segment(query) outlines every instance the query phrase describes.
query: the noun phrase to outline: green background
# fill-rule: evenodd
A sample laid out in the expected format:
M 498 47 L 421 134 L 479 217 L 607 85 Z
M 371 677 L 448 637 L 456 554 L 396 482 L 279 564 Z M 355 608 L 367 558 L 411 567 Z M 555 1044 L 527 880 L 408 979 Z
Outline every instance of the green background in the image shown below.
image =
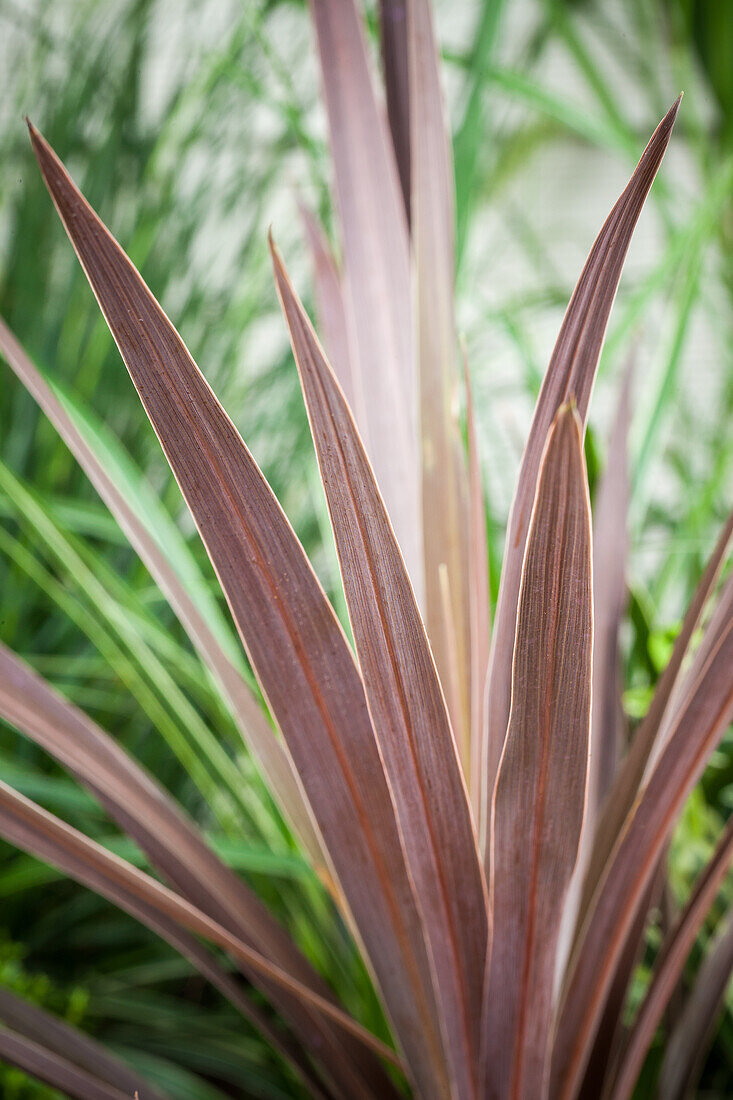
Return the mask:
M 569 295 L 588 249 L 656 123 L 681 89 L 685 96 L 672 145 L 633 243 L 601 364 L 588 444 L 590 480 L 601 468 L 620 375 L 630 354 L 635 357 L 629 619 L 624 633 L 629 714 L 642 715 L 701 566 L 732 501 L 733 432 L 733 5 L 725 0 L 445 1 L 436 4 L 456 162 L 458 320 L 472 367 L 490 518 L 494 596 L 506 516 L 533 402 Z M 0 0 L 0 55 L 4 77 L 0 123 L 0 312 L 45 373 L 104 431 L 111 462 L 122 462 L 115 439 L 176 522 L 216 594 L 214 578 L 145 416 L 40 180 L 21 118 L 27 113 L 51 142 L 85 193 L 137 264 L 255 453 L 340 610 L 334 555 L 297 382 L 272 284 L 266 242 L 269 224 L 308 303 L 312 302 L 310 273 L 296 201 L 304 197 L 333 231 L 329 160 L 313 40 L 304 4 L 153 0 Z M 384 1026 L 364 971 L 325 896 L 298 854 L 239 742 L 238 735 L 164 601 L 63 444 L 4 363 L 0 363 L 0 636 L 125 745 L 177 796 L 277 912 L 360 1017 L 377 1030 Z M 298 1095 L 297 1086 L 260 1040 L 163 943 L 95 897 L 3 845 L 0 849 L 0 980 L 100 1037 L 182 1098 Z M 0 727 L 0 773 L 6 781 L 105 843 L 120 843 L 99 808 L 41 753 L 8 728 Z M 689 804 L 673 846 L 672 885 L 681 899 L 709 852 L 733 794 L 733 745 L 726 739 Z M 727 1011 L 703 1071 L 705 1095 L 733 1093 L 733 1021 Z M 50 1094 L 0 1066 L 0 1090 L 8 1099 Z M 211 733 L 226 751 L 234 800 L 206 754 Z M 203 762 L 193 781 L 186 752 Z M 633 990 L 639 997 L 647 974 L 641 966 Z

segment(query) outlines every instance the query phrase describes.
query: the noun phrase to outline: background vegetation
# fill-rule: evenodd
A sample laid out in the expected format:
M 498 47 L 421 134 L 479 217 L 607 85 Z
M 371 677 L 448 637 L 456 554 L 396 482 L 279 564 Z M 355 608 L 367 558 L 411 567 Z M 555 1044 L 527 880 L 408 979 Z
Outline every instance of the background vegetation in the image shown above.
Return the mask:
M 531 409 L 567 301 L 593 236 L 654 125 L 681 88 L 686 95 L 670 153 L 632 247 L 602 361 L 589 438 L 589 473 L 601 468 L 619 375 L 630 353 L 636 362 L 627 709 L 641 715 L 697 575 L 731 503 L 733 450 L 733 5 L 710 0 L 448 0 L 437 5 L 456 158 L 459 323 L 471 362 L 489 502 L 493 581 L 498 578 L 504 524 Z M 307 291 L 310 277 L 296 201 L 301 195 L 328 220 L 329 163 L 307 8 L 297 0 L 172 2 L 168 0 L 0 0 L 0 51 L 5 79 L 0 118 L 0 311 L 39 365 L 91 422 L 120 477 L 140 478 L 156 494 L 217 589 L 187 512 L 42 185 L 21 119 L 25 112 L 40 126 L 159 297 L 257 457 L 331 593 L 337 573 L 304 412 L 272 284 L 265 236 L 271 222 L 298 284 Z M 4 364 L 0 364 L 0 636 L 141 759 L 207 828 L 230 862 L 251 881 L 363 1020 L 379 1029 L 379 1009 L 324 893 L 295 848 L 240 743 L 238 734 L 159 593 L 55 432 Z M 0 850 L 0 980 L 94 1033 L 184 1098 L 296 1095 L 298 1089 L 259 1040 L 167 947 L 106 903 L 4 845 Z M 6 727 L 1 729 L 0 768 L 7 781 L 99 839 L 119 843 L 100 809 L 39 751 Z M 689 805 L 674 844 L 673 885 L 682 894 L 701 866 L 733 796 L 733 744 L 727 741 Z M 727 1013 L 703 1073 L 703 1089 L 719 1097 L 733 1091 L 733 1020 Z M 9 1099 L 49 1094 L 0 1066 L 0 1087 Z

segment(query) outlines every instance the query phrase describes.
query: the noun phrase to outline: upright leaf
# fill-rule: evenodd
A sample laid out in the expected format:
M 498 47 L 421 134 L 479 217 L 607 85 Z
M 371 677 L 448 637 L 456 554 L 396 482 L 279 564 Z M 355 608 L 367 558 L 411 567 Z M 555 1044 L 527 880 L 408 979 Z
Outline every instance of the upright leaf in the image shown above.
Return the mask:
M 366 704 L 363 685 L 342 630 L 286 518 L 254 460 L 169 321 L 127 257 L 74 186 L 55 154 L 35 130 L 31 135 L 43 175 L 208 550 L 253 667 L 286 742 L 400 1042 L 426 1096 L 445 1096 L 442 1043 L 437 1027 L 428 956 L 389 791 Z
M 522 460 L 507 530 L 504 559 L 492 641 L 489 700 L 489 720 L 485 766 L 485 813 L 488 805 L 508 723 L 511 693 L 511 671 L 519 586 L 530 514 L 535 493 L 542 448 L 550 425 L 558 409 L 571 395 L 575 395 L 581 420 L 585 422 L 591 392 L 608 319 L 633 231 L 669 141 L 679 105 L 679 98 L 654 132 L 627 186 L 611 212 L 592 248 L 569 305 L 543 382 Z
M 408 224 L 410 219 L 411 173 L 410 126 L 410 97 L 408 63 L 407 0 L 380 0 L 380 44 L 389 124 Z
M 130 1093 L 124 1092 L 109 1082 L 99 1079 L 94 1072 L 79 1067 L 58 1052 L 51 1050 L 41 1042 L 34 1041 L 0 1024 L 0 1060 L 20 1069 L 55 1089 L 61 1090 L 64 1096 L 85 1100 L 129 1100 Z
M 334 166 L 336 195 L 342 233 L 347 313 L 352 341 L 350 349 L 357 386 L 356 408 L 365 410 L 360 426 L 415 590 L 422 601 L 423 584 L 422 539 L 416 385 L 411 326 L 411 291 L 408 229 L 393 148 L 374 90 L 360 13 L 354 0 L 310 0 L 316 30 Z
M 593 695 L 590 768 L 586 827 L 588 838 L 592 838 L 599 809 L 608 792 L 625 749 L 625 722 L 621 702 L 622 677 L 619 634 L 627 599 L 628 520 L 629 480 L 627 443 L 630 414 L 630 370 L 626 371 L 611 436 L 606 469 L 597 492 L 593 520 L 594 634 Z
M 713 591 L 733 537 L 733 511 L 723 528 L 686 612 L 680 632 L 675 641 L 671 657 L 659 680 L 647 714 L 635 733 L 629 750 L 622 764 L 598 821 L 589 863 L 584 879 L 579 914 L 583 917 L 604 871 L 614 845 L 632 808 L 656 743 L 661 742 L 660 730 L 664 721 L 673 725 L 678 717 L 680 708 L 674 708 L 671 701 L 685 657 L 705 606 Z M 721 629 L 725 620 L 725 604 L 720 602 L 723 610 Z M 714 644 L 714 640 L 706 633 L 706 644 Z
M 699 877 L 687 902 L 675 925 L 671 928 L 659 952 L 650 986 L 634 1020 L 633 1026 L 617 1060 L 612 1081 L 604 1092 L 604 1096 L 617 1100 L 630 1100 L 642 1069 L 645 1058 L 669 1001 L 682 975 L 685 963 L 733 860 L 733 821 L 732 817 L 704 870 Z
M 370 711 L 397 814 L 409 870 L 415 889 L 435 976 L 435 987 L 457 1096 L 475 1096 L 481 992 L 487 935 L 487 911 L 482 872 L 465 788 L 438 677 L 407 573 L 364 449 L 345 400 L 273 245 L 276 281 L 297 362 L 336 541 L 349 613 Z
M 642 905 L 673 826 L 685 799 L 703 770 L 706 761 L 733 717 L 733 618 L 729 619 L 696 682 L 694 691 L 677 714 L 667 745 L 638 797 L 632 813 L 618 839 L 590 905 L 571 960 L 557 1032 L 553 1060 L 553 1095 L 559 1100 L 569 1100 L 576 1096 L 601 1015 L 630 931 Z
M 412 237 L 415 286 L 415 327 L 420 415 L 426 625 L 442 684 L 450 683 L 451 655 L 455 654 L 456 704 L 450 706 L 452 724 L 467 782 L 470 776 L 471 710 L 471 643 L 468 580 L 468 535 L 464 505 L 466 474 L 464 454 L 456 418 L 459 382 L 453 298 L 454 270 L 454 187 L 449 137 L 440 86 L 438 49 L 433 26 L 430 0 L 407 0 L 411 127 Z M 450 615 L 444 613 L 440 576 L 446 570 Z
M 659 1080 L 658 1100 L 685 1100 L 695 1081 L 695 1074 L 700 1068 L 709 1043 L 712 1029 L 733 973 L 733 915 L 728 915 L 708 949 L 679 1019 L 668 1040 Z
M 686 669 L 682 668 L 682 673 L 675 684 L 647 765 L 647 771 L 651 770 L 664 749 L 674 726 L 675 713 L 687 703 L 694 692 L 698 678 L 716 648 L 728 624 L 733 618 L 733 571 L 728 570 L 728 574 L 714 600 L 709 616 L 702 630 L 702 636 Z
M 357 418 L 364 418 L 363 410 L 357 410 L 358 385 L 354 377 L 350 355 L 346 313 L 341 275 L 323 230 L 309 210 L 301 204 L 301 213 L 312 259 L 317 313 L 322 340 L 341 385 Z
M 546 1094 L 552 1017 L 555 956 L 561 913 L 578 852 L 586 795 L 591 702 L 592 606 L 590 509 L 582 445 L 582 426 L 574 405 L 561 407 L 551 429 L 539 475 L 537 495 L 530 521 L 519 598 L 512 689 L 512 709 L 492 806 L 493 844 L 490 861 L 493 932 L 485 999 L 483 1031 L 484 1095 L 506 1098 L 541 1097 Z
M 628 499 L 629 488 L 627 442 L 630 407 L 630 366 L 625 375 L 610 441 L 606 469 L 597 492 L 593 518 L 593 595 L 594 629 L 591 737 L 588 794 L 579 855 L 562 920 L 555 982 L 561 980 L 573 940 L 582 897 L 583 881 L 592 850 L 599 811 L 626 746 L 625 725 L 622 702 L 622 676 L 619 634 L 627 597 Z
M 469 518 L 468 576 L 470 596 L 469 604 L 471 644 L 471 776 L 470 792 L 475 819 L 478 823 L 481 801 L 481 764 L 483 757 L 483 745 L 486 732 L 486 693 L 490 644 L 491 621 L 488 550 L 483 484 L 468 361 L 464 360 L 468 457 L 469 493 L 468 507 Z

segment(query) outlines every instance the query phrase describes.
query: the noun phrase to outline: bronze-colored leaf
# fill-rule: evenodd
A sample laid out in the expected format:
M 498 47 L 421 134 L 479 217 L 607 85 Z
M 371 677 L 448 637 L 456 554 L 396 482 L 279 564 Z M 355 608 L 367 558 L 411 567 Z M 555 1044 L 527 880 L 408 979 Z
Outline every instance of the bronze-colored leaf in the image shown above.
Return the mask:
M 363 446 L 345 400 L 273 244 L 272 251 L 277 285 L 297 362 L 336 542 L 349 613 L 370 711 L 396 810 L 409 871 L 414 885 L 435 977 L 435 993 L 445 1033 L 456 1096 L 475 1096 L 480 1006 L 487 931 L 485 890 L 467 796 L 441 688 L 409 579 Z
M 519 586 L 530 514 L 535 494 L 541 454 L 549 427 L 558 409 L 572 394 L 576 397 L 580 418 L 584 423 L 606 328 L 632 234 L 670 139 L 680 100 L 678 99 L 654 132 L 627 186 L 611 212 L 593 246 L 572 296 L 543 382 L 523 456 L 508 524 L 500 587 L 493 631 L 489 699 L 489 720 L 485 765 L 485 798 L 489 801 L 507 728 L 511 695 L 511 670 Z
M 491 629 L 491 614 L 489 584 L 489 567 L 484 494 L 470 376 L 467 360 L 464 356 L 464 376 L 466 397 L 469 491 L 468 507 L 469 517 L 468 573 L 470 598 L 469 609 L 471 648 L 471 746 L 470 790 L 475 822 L 480 823 L 482 762 L 487 716 L 487 702 L 486 697 Z
M 45 140 L 32 129 L 33 144 L 48 187 L 206 545 L 256 675 L 288 747 L 396 1033 L 411 1066 L 425 1074 L 426 1095 L 441 1095 L 442 1044 L 437 1030 L 429 963 L 412 886 L 405 865 L 395 814 L 365 700 L 363 684 L 341 627 L 290 525 L 250 453 L 171 324 L 124 252 L 88 205 Z
M 392 1064 L 401 1065 L 393 1051 L 336 1005 L 293 978 L 183 898 L 135 867 L 110 852 L 0 781 L 0 835 L 17 847 L 60 869 L 70 877 L 106 898 L 160 935 L 192 962 L 207 979 L 220 968 L 202 948 L 195 937 L 201 936 L 228 952 L 249 971 L 257 973 L 298 997 Z
M 583 894 L 583 882 L 592 851 L 599 812 L 627 744 L 626 722 L 622 702 L 622 673 L 619 635 L 627 598 L 628 519 L 627 515 L 629 486 L 627 440 L 630 415 L 631 364 L 625 373 L 609 446 L 606 468 L 596 494 L 593 516 L 593 594 L 594 628 L 591 739 L 588 792 L 580 851 L 563 916 L 556 974 L 557 983 L 562 978 L 575 934 L 578 913 Z
M 63 1095 L 81 1100 L 129 1100 L 130 1093 L 125 1092 L 108 1082 L 99 1079 L 94 1073 L 75 1065 L 61 1054 L 50 1050 L 44 1044 L 36 1042 L 0 1024 L 0 1060 L 20 1069 L 55 1089 L 62 1091 Z
M 350 330 L 353 372 L 358 384 L 355 407 L 366 415 L 359 425 L 414 587 L 421 603 L 424 584 L 420 488 L 417 386 L 411 325 L 412 305 L 408 227 L 395 157 L 382 107 L 377 101 L 365 43 L 362 16 L 354 0 L 311 0 L 310 6 L 317 37 L 323 91 L 329 126 L 337 205 L 341 228 L 345 299 Z
M 631 369 L 624 375 L 618 407 L 610 439 L 606 469 L 597 490 L 593 518 L 594 635 L 593 698 L 591 733 L 591 758 L 586 825 L 589 839 L 593 836 L 598 813 L 612 783 L 620 760 L 626 748 L 625 723 L 621 701 L 622 677 L 619 643 L 619 633 L 627 601 L 628 519 L 629 487 L 628 452 L 627 447 L 631 399 Z
M 711 1033 L 717 1016 L 723 1006 L 723 1001 L 733 973 L 733 915 L 729 914 L 710 945 L 676 1025 L 669 1037 L 660 1074 L 658 1092 L 659 1100 L 685 1100 L 689 1095 L 711 1040 Z
M 425 621 L 437 667 L 448 698 L 451 721 L 466 779 L 470 781 L 471 750 L 471 634 L 469 604 L 468 531 L 464 501 L 468 494 L 465 456 L 456 413 L 459 403 L 459 376 L 454 311 L 454 185 L 450 142 L 440 81 L 438 44 L 435 35 L 430 0 L 407 0 L 407 41 L 409 58 L 412 204 L 412 238 L 416 347 L 419 399 L 422 466 L 422 505 L 425 576 Z M 448 583 L 441 584 L 441 570 L 446 570 Z M 449 600 L 448 615 L 444 608 L 444 594 Z M 452 679 L 454 690 L 447 692 Z
M 733 617 L 719 633 L 717 644 L 699 675 L 694 690 L 677 712 L 666 747 L 642 789 L 607 864 L 587 912 L 571 961 L 557 1030 L 553 1060 L 553 1096 L 560 1100 L 571 1100 L 577 1092 L 618 963 L 673 826 L 685 800 L 733 716 Z
M 241 674 L 225 651 L 183 579 L 172 565 L 163 549 L 87 441 L 69 414 L 5 323 L 0 317 L 0 350 L 16 375 L 49 418 L 78 461 L 150 573 L 165 595 L 197 650 L 222 687 L 244 739 L 252 751 L 275 797 L 306 851 L 317 867 L 325 870 L 325 859 L 317 832 L 314 827 L 290 758 L 276 737 Z
M 658 1026 L 669 1001 L 682 975 L 685 963 L 733 860 L 733 817 L 728 824 L 712 856 L 696 882 L 690 897 L 674 926 L 670 930 L 659 952 L 650 985 L 634 1020 L 633 1027 L 621 1051 L 608 1086 L 604 1091 L 604 1098 L 611 1100 L 630 1100 Z
M 555 960 L 562 912 L 579 847 L 586 793 L 591 708 L 592 602 L 590 506 L 583 453 L 581 422 L 574 404 L 561 407 L 551 428 L 540 470 L 537 494 L 529 526 L 519 599 L 509 727 L 498 774 L 492 808 L 491 890 L 493 933 L 484 1007 L 484 1095 L 499 1098 L 541 1097 L 546 1095 L 552 1021 Z
M 300 210 L 306 233 L 312 260 L 317 314 L 322 341 L 341 385 L 358 422 L 364 420 L 365 414 L 357 405 L 359 390 L 353 371 L 350 354 L 346 312 L 341 275 L 323 230 L 309 209 L 300 203 Z
M 411 176 L 409 85 L 407 32 L 407 0 L 380 0 L 380 44 L 389 123 L 408 224 L 410 217 Z
M 96 796 L 110 815 L 139 846 L 169 883 L 185 898 L 248 945 L 324 998 L 333 998 L 329 989 L 253 891 L 218 858 L 186 817 L 162 788 L 89 718 L 63 698 L 7 648 L 0 644 L 0 715 L 50 753 Z M 339 1091 L 388 1086 L 380 1068 L 365 1052 L 298 999 L 291 997 L 256 974 L 247 974 L 292 1025 L 305 1045 L 318 1038 L 318 1059 Z
M 647 714 L 634 735 L 629 751 L 623 761 L 601 813 L 598 821 L 588 868 L 584 878 L 580 911 L 580 919 L 586 913 L 592 897 L 606 866 L 614 845 L 631 810 L 656 744 L 661 741 L 660 729 L 664 721 L 674 723 L 677 713 L 671 702 L 683 662 L 705 606 L 713 591 L 733 537 L 733 511 L 723 528 L 686 612 L 680 632 L 676 638 L 671 657 L 659 680 Z
M 111 1054 L 104 1046 L 68 1023 L 52 1015 L 38 1006 L 0 987 L 0 1059 L 8 1061 L 50 1085 L 82 1100 L 129 1100 L 137 1091 L 149 1100 L 165 1100 L 162 1091 L 149 1084 L 140 1074 Z

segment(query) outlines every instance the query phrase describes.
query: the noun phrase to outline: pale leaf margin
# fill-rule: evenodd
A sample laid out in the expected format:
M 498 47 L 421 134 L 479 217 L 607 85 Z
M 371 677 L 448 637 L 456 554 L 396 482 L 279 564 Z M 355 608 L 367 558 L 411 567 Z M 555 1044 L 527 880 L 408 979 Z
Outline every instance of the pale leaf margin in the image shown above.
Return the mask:
M 487 936 L 486 894 L 467 795 L 441 687 L 409 579 L 362 443 L 343 394 L 288 277 L 279 254 L 271 241 L 276 282 L 298 367 L 332 523 L 352 628 L 372 719 L 396 809 L 407 862 L 414 885 L 435 977 L 435 989 L 458 1095 L 469 1096 L 474 1091 L 482 976 Z
M 144 564 L 164 594 L 197 650 L 223 690 L 246 744 L 251 750 L 278 804 L 303 847 L 317 868 L 326 871 L 326 863 L 320 842 L 289 757 L 271 728 L 241 674 L 227 655 L 187 587 L 131 502 L 120 489 L 70 415 L 4 321 L 0 317 L 0 351 L 15 374 L 50 420 L 75 457 Z
M 493 631 L 489 681 L 489 719 L 485 750 L 483 783 L 484 801 L 480 825 L 482 844 L 488 847 L 486 834 L 489 804 L 508 723 L 511 687 L 511 670 L 520 579 L 526 538 L 544 441 L 557 409 L 574 394 L 581 421 L 585 422 L 605 332 L 632 234 L 668 145 L 680 103 L 680 96 L 655 130 L 627 186 L 608 217 L 591 250 L 570 301 L 545 376 L 522 459 L 508 524 L 500 586 Z
M 519 597 L 510 719 L 492 804 L 491 898 L 493 927 L 484 1003 L 482 1063 L 484 1095 L 513 1097 L 545 1095 L 549 1070 L 556 951 L 563 909 L 578 853 L 585 806 L 590 735 L 593 622 L 591 516 L 582 440 L 583 428 L 574 402 L 561 407 L 551 427 L 540 468 L 537 494 L 529 524 Z
M 692 893 L 677 921 L 668 934 L 658 954 L 650 986 L 634 1020 L 632 1028 L 619 1054 L 604 1094 L 604 1100 L 630 1100 L 642 1069 L 645 1058 L 668 1003 L 682 975 L 685 963 L 733 860 L 733 818 L 731 818 L 719 841 L 715 851 L 693 887 Z
M 282 509 L 241 438 L 172 325 L 126 255 L 74 185 L 63 166 L 41 135 L 31 128 L 31 138 L 44 178 L 205 544 L 266 701 L 281 730 L 311 808 L 345 904 L 408 1065 L 423 1074 L 426 1096 L 442 1095 L 444 1064 L 426 945 L 405 860 L 391 798 L 365 700 L 363 684 L 345 635 Z
M 195 827 L 159 785 L 100 728 L 47 684 L 44 680 L 0 642 L 0 715 L 51 755 L 94 794 L 112 818 L 131 837 L 178 893 L 266 958 L 326 999 L 334 999 L 329 989 L 253 891 L 223 863 L 201 837 Z M 317 1036 L 320 1062 L 339 1087 L 358 1090 L 371 1075 L 379 1079 L 378 1068 L 364 1058 L 364 1053 L 297 998 L 286 996 L 280 987 L 248 974 L 294 1029 L 306 1047 Z M 308 1063 L 296 1057 L 301 1072 Z M 274 1032 L 267 1026 L 269 1040 Z

